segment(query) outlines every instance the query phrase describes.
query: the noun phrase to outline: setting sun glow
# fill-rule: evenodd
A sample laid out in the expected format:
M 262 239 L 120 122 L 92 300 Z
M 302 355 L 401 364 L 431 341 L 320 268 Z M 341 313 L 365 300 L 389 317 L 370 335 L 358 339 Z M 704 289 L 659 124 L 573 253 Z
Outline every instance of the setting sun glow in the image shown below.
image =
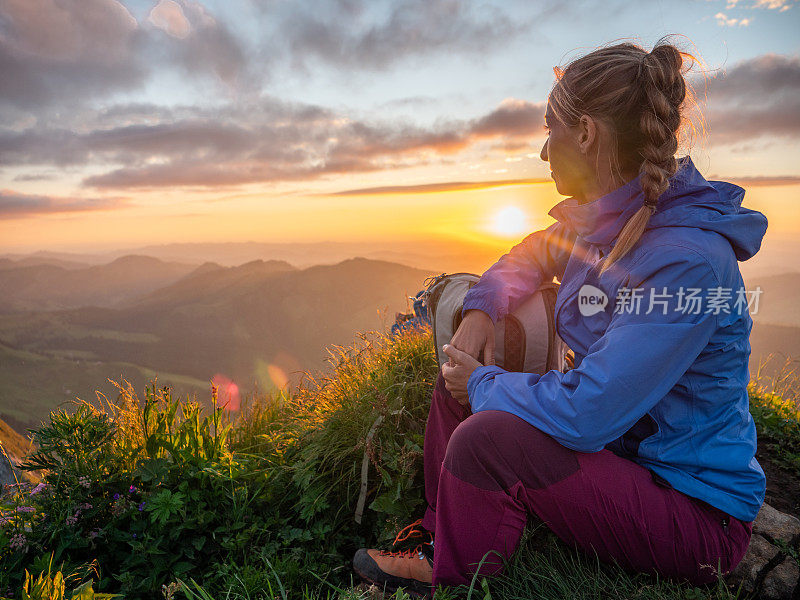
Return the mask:
M 491 224 L 491 229 L 493 233 L 504 236 L 515 236 L 527 231 L 528 225 L 528 217 L 524 211 L 516 206 L 508 206 L 501 209 L 493 216 Z

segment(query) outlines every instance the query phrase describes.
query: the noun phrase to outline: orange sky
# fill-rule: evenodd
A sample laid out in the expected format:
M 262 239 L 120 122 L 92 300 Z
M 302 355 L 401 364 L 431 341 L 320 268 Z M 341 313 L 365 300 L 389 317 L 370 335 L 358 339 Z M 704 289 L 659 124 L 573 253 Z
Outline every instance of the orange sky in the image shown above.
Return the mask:
M 112 249 L 175 242 L 271 241 L 278 242 L 334 240 L 387 242 L 420 238 L 443 237 L 488 243 L 503 247 L 526 232 L 544 228 L 553 222 L 547 211 L 562 199 L 551 182 L 487 187 L 482 189 L 424 193 L 390 193 L 349 195 L 297 194 L 271 197 L 268 193 L 235 194 L 218 202 L 200 203 L 190 196 L 182 200 L 176 193 L 160 202 L 131 202 L 129 206 L 103 211 L 58 213 L 6 220 L 0 223 L 4 248 L 28 251 L 43 248 L 80 251 L 96 249 Z M 744 205 L 767 214 L 770 234 L 788 234 L 800 231 L 800 185 L 754 186 L 745 184 L 747 192 Z M 507 207 L 518 207 L 527 217 L 516 231 L 498 231 L 495 222 L 496 213 Z

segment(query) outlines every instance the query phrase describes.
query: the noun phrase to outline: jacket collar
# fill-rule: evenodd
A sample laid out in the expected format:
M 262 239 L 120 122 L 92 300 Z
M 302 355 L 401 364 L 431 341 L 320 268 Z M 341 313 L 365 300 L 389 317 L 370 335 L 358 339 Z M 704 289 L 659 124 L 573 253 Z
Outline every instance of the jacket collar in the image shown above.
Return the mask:
M 617 189 L 593 201 L 580 205 L 575 197 L 570 197 L 555 205 L 548 214 L 574 231 L 586 242 L 602 247 L 610 246 L 632 215 L 643 206 L 644 198 L 640 183 L 641 174 L 634 179 Z M 679 158 L 679 169 L 670 181 L 670 188 L 658 201 L 656 214 L 650 218 L 652 222 L 661 210 L 666 208 L 678 193 L 686 193 L 687 187 L 710 186 L 695 168 L 690 157 Z

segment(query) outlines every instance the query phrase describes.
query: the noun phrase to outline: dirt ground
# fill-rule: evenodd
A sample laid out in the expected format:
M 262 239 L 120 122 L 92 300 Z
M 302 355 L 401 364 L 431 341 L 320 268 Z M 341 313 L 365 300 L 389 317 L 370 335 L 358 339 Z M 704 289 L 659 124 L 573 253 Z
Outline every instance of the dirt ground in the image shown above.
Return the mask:
M 765 501 L 781 512 L 788 513 L 800 518 L 800 475 L 792 472 L 775 464 L 771 461 L 766 448 L 762 445 L 757 454 L 757 458 L 765 473 L 767 481 L 767 485 Z

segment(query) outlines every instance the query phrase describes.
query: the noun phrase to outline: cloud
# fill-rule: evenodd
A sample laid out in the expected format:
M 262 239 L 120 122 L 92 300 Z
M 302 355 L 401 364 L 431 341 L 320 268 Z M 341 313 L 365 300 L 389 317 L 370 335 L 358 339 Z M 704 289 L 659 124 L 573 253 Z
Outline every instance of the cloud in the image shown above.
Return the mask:
M 520 185 L 526 185 L 546 183 L 551 183 L 552 179 L 514 179 L 462 182 L 446 182 L 416 185 L 398 185 L 353 189 L 323 194 L 329 196 L 387 195 L 398 194 L 414 194 L 477 190 Z
M 794 185 L 800 185 L 800 176 L 754 176 L 750 177 L 728 176 L 730 177 L 713 175 L 707 179 L 712 180 L 727 181 L 739 185 L 744 188 L 753 187 L 781 186 Z
M 546 107 L 546 102 L 534 103 L 517 99 L 510 98 L 503 101 L 496 109 L 473 123 L 471 130 L 474 135 L 481 137 L 508 136 L 517 137 L 527 137 L 533 134 L 542 134 L 544 114 Z
M 434 52 L 483 53 L 494 44 L 503 44 L 529 28 L 527 23 L 512 20 L 500 8 L 488 5 L 479 6 L 462 0 L 407 0 L 372 2 L 350 0 L 324 3 L 289 2 L 283 10 L 274 3 L 268 4 L 270 18 L 279 19 L 278 36 L 271 48 L 287 47 L 296 66 L 304 68 L 310 59 L 341 67 L 377 70 L 412 56 L 429 56 Z
M 4 218 L 20 218 L 46 214 L 80 212 L 113 209 L 124 205 L 126 201 L 119 198 L 76 198 L 35 195 L 28 195 L 9 190 L 0 190 L 0 215 Z
M 707 100 L 705 114 L 711 142 L 715 144 L 729 144 L 762 137 L 787 138 L 800 138 L 800 57 L 768 54 L 738 63 L 721 75 L 707 81 Z M 695 88 L 701 91 L 703 82 L 694 81 Z
M 780 13 L 790 9 L 794 5 L 796 0 L 755 0 L 752 7 L 755 8 L 762 8 L 772 10 L 778 10 Z
M 157 47 L 163 46 L 168 50 L 171 60 L 178 65 L 190 76 L 206 73 L 212 74 L 231 88 L 241 87 L 246 88 L 257 87 L 260 82 L 255 82 L 244 76 L 248 69 L 246 53 L 242 43 L 225 24 L 220 22 L 199 2 L 188 0 L 161 0 L 148 14 L 148 23 L 167 36 L 156 37 L 158 42 Z
M 0 9 L 0 66 L 4 83 L 0 91 L 0 102 L 27 109 L 35 108 L 55 102 L 63 102 L 65 98 L 81 98 L 102 96 L 112 91 L 138 87 L 144 81 L 145 71 L 134 57 L 140 33 L 136 21 L 123 5 L 115 0 L 6 0 Z
M 751 23 L 752 19 L 748 18 L 734 18 L 726 16 L 723 12 L 718 12 L 714 17 L 717 21 L 718 26 L 722 26 L 733 27 L 738 25 L 739 27 L 747 26 Z
M 265 96 L 256 102 L 234 103 L 218 108 L 183 107 L 160 110 L 155 106 L 130 104 L 76 116 L 75 122 L 32 127 L 21 131 L 0 132 L 0 163 L 6 165 L 107 166 L 108 170 L 87 178 L 84 185 L 102 188 L 181 186 L 220 186 L 310 178 L 328 174 L 376 171 L 435 162 L 488 140 L 499 153 L 503 147 L 521 148 L 541 133 L 544 105 L 513 99 L 504 100 L 497 108 L 473 120 L 443 122 L 428 128 L 400 122 L 370 122 L 354 120 L 323 107 L 285 102 Z
M 56 179 L 57 177 L 55 173 L 35 173 L 33 174 L 24 174 L 18 175 L 14 177 L 14 181 L 30 182 L 33 181 L 51 181 Z
M 790 9 L 795 4 L 797 0 L 753 0 L 749 5 L 745 6 L 739 2 L 741 0 L 727 0 L 725 8 L 729 10 L 739 7 L 739 8 L 758 9 L 776 10 L 780 12 L 784 12 Z M 716 0 L 708 0 L 712 2 Z
M 4 0 L 0 6 L 0 69 L 5 84 L 0 89 L 0 104 L 35 112 L 38 118 L 48 106 L 60 111 L 69 106 L 79 106 L 87 100 L 96 101 L 117 93 L 142 89 L 155 71 L 178 67 L 191 78 L 206 77 L 230 87 L 249 89 L 260 84 L 245 76 L 247 69 L 246 53 L 240 42 L 223 23 L 219 23 L 200 3 L 187 0 L 164 0 L 155 6 L 141 26 L 127 9 L 117 0 Z
M 172 0 L 160 0 L 156 6 L 152 8 L 148 16 L 148 22 L 172 36 L 181 39 L 183 39 L 188 36 L 191 30 L 191 26 L 180 5 L 176 2 Z

